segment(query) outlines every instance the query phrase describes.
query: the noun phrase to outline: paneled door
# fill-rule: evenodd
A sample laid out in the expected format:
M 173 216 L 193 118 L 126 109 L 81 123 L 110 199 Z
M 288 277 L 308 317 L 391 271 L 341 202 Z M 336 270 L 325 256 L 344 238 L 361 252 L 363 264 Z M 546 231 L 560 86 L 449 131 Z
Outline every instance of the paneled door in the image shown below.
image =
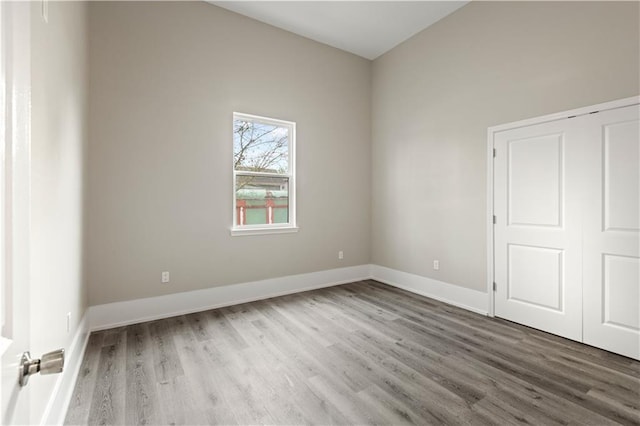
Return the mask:
M 583 228 L 584 335 L 585 343 L 638 359 L 640 359 L 640 107 L 636 105 L 592 114 L 588 123 L 589 147 L 585 167 L 587 171 Z
M 582 245 L 582 217 L 581 194 L 584 163 L 584 116 L 571 119 L 555 121 L 498 132 L 494 135 L 495 158 L 494 163 L 494 243 L 495 315 L 507 319 L 574 340 L 582 340 L 582 271 L 581 267 Z
M 494 309 L 497 316 L 640 360 L 640 107 L 636 97 L 582 109 L 579 113 L 544 117 L 539 124 L 517 123 L 493 131 L 492 139 L 495 150 L 493 166 L 493 205 Z

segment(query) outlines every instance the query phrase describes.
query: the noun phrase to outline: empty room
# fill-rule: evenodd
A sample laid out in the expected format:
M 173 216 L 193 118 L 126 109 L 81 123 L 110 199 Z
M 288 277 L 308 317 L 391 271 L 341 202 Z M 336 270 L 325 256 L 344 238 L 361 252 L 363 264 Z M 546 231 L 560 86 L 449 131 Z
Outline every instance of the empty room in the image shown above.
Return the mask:
M 0 424 L 115 425 L 315 425 L 424 424 L 640 425 L 640 1 L 71 1 L 0 1 L 0 241 L 0 353 L 1 359 Z

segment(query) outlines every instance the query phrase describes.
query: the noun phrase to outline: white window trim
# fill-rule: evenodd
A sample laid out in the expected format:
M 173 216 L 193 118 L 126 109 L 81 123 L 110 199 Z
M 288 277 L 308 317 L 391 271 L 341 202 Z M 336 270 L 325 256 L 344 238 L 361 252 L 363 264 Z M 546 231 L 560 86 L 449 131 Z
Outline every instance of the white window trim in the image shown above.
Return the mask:
M 261 172 L 254 172 L 236 171 L 232 161 L 233 178 L 232 209 L 232 225 L 230 232 L 232 236 L 243 236 L 273 234 L 288 233 L 298 232 L 296 217 L 296 176 L 295 169 L 296 131 L 296 122 L 281 120 L 249 114 L 233 112 L 233 122 L 240 120 L 263 123 L 283 127 L 289 128 L 289 137 L 288 156 L 289 162 L 288 173 L 284 174 Z M 289 193 L 288 208 L 289 223 L 283 224 L 238 225 L 236 222 L 237 217 L 236 210 L 236 174 L 275 177 L 284 177 L 288 178 Z
M 275 234 L 294 233 L 298 232 L 299 228 L 290 225 L 284 226 L 278 226 L 274 225 L 269 227 L 265 227 L 262 225 L 246 225 L 241 228 L 231 228 L 231 236 L 245 236 L 260 235 Z

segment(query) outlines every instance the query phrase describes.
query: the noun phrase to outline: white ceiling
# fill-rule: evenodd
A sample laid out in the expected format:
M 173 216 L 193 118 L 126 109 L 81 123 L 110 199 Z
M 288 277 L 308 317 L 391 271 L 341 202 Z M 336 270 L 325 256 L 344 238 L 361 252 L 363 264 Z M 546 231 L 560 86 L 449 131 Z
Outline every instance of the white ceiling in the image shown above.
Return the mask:
M 210 3 L 325 44 L 350 52 L 368 59 L 374 59 L 466 4 L 468 1 L 270 1 L 221 1 L 209 0 Z

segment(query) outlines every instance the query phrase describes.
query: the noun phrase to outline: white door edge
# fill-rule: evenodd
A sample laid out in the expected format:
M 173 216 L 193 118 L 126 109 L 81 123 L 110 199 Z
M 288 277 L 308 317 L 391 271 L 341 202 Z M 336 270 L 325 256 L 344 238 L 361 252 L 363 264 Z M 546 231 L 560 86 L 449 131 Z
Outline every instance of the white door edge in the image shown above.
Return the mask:
M 29 275 L 30 191 L 30 137 L 31 77 L 30 38 L 31 3 L 19 2 L 2 2 L 2 53 L 6 54 L 3 79 L 5 86 L 4 104 L 7 109 L 2 114 L 6 121 L 2 139 L 6 180 L 2 182 L 5 192 L 3 222 L 9 234 L 4 239 L 6 252 L 2 254 L 5 264 L 6 291 L 4 300 L 6 311 L 4 318 L 2 364 L 0 395 L 0 423 L 30 423 L 29 391 L 20 389 L 17 378 L 17 368 L 22 352 L 27 351 L 30 342 Z M 4 115 L 9 112 L 9 119 Z

